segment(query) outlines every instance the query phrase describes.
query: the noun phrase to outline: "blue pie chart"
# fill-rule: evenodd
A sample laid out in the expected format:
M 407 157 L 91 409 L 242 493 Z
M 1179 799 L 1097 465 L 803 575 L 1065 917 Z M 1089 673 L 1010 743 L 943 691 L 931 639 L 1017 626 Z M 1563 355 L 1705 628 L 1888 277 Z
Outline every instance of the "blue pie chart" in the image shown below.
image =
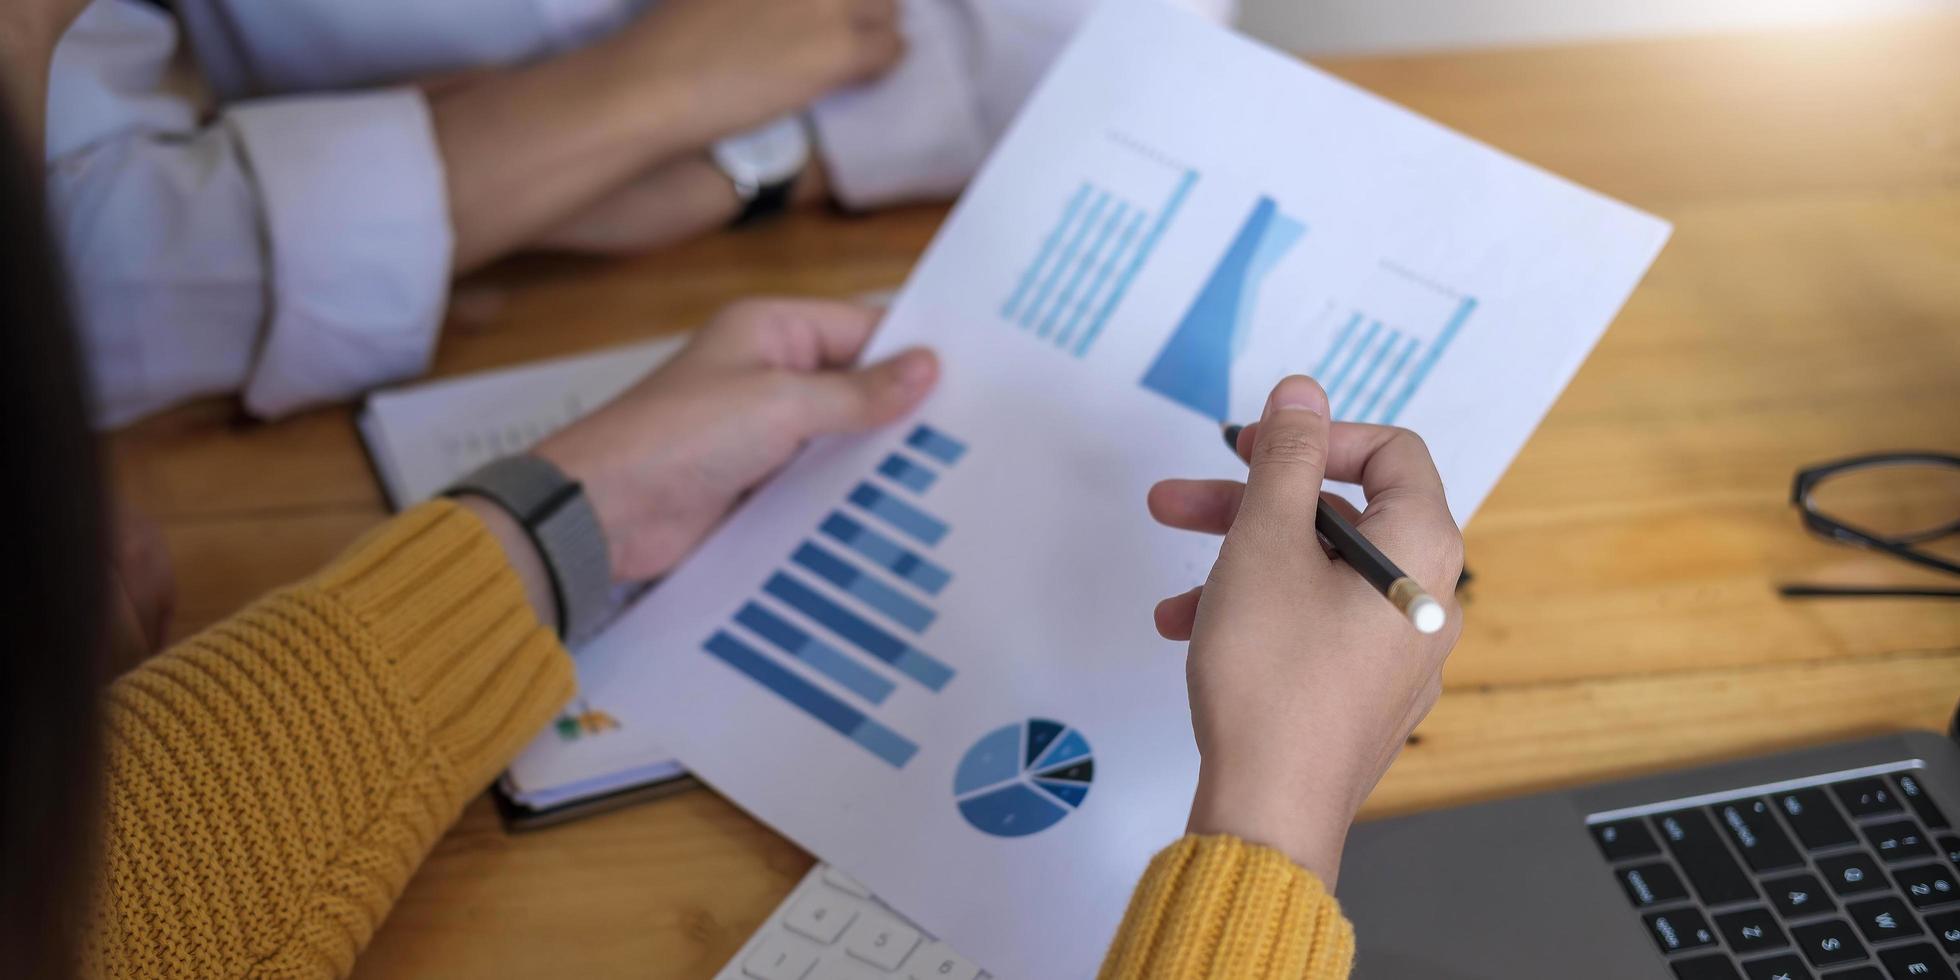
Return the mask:
M 1019 837 L 1030 835 L 1053 826 L 1086 801 L 1092 781 L 1094 767 L 1090 744 L 1080 732 L 1058 721 L 1037 718 L 995 729 L 979 739 L 963 757 L 955 773 L 953 794 L 960 813 L 974 828 L 996 837 Z

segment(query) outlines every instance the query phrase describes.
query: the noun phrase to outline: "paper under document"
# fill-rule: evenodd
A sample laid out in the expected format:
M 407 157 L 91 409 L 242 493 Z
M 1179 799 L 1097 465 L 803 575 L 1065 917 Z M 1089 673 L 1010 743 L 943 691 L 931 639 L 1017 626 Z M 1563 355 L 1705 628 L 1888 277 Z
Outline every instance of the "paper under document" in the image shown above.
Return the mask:
M 1201 582 L 1217 552 L 1216 539 L 1155 527 L 1142 503 L 1161 477 L 1241 477 L 1243 468 L 1218 445 L 1219 419 L 1253 420 L 1276 379 L 1300 371 L 1322 379 L 1338 418 L 1411 426 L 1433 447 L 1458 520 L 1468 520 L 1634 288 L 1669 234 L 1666 224 L 1529 166 L 1184 12 L 1144 2 L 1117 2 L 1092 16 L 953 212 L 897 299 L 868 357 L 923 343 L 942 355 L 943 383 L 913 418 L 868 435 L 816 443 L 579 659 L 582 688 L 607 691 L 625 737 L 574 744 L 542 738 L 517 765 L 606 772 L 643 737 L 672 750 L 695 774 L 1004 978 L 1091 976 L 1149 857 L 1181 834 L 1199 762 L 1189 724 L 1183 648 L 1154 634 L 1152 603 Z

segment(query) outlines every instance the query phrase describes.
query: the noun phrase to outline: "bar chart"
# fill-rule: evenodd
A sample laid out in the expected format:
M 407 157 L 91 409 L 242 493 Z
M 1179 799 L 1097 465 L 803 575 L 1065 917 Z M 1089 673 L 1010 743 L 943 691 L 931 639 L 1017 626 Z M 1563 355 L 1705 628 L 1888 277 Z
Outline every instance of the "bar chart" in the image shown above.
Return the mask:
M 703 650 L 821 726 L 835 732 L 896 769 L 904 767 L 917 752 L 917 743 L 872 716 L 904 684 L 935 694 L 951 681 L 956 671 L 921 647 L 921 638 L 938 618 L 932 603 L 952 581 L 953 574 L 926 554 L 951 533 L 951 525 L 930 512 L 921 500 L 968 451 L 965 443 L 929 425 L 917 425 L 819 523 L 813 534 L 793 546 L 785 560 L 703 645 Z
M 1198 179 L 1197 172 L 1161 158 L 1146 148 L 1112 135 L 1114 154 L 1105 160 L 1113 175 L 1083 180 L 1061 198 L 1058 215 L 1036 246 L 1033 257 L 1020 271 L 999 310 L 999 317 L 1042 341 L 1080 358 L 1089 352 L 1176 217 Z M 1123 171 L 1122 188 L 1115 187 L 1114 171 Z
M 1478 308 L 1478 300 L 1385 262 L 1382 272 L 1369 287 L 1370 309 L 1355 308 L 1343 318 L 1311 372 L 1327 390 L 1335 419 L 1393 425 Z
M 1143 378 L 1142 385 L 1213 420 L 1225 420 L 1231 412 L 1230 383 L 1233 362 L 1244 348 L 1261 285 L 1269 272 L 1306 232 L 1304 223 L 1281 212 L 1272 197 L 1261 197 L 1255 204 L 1221 259 Z

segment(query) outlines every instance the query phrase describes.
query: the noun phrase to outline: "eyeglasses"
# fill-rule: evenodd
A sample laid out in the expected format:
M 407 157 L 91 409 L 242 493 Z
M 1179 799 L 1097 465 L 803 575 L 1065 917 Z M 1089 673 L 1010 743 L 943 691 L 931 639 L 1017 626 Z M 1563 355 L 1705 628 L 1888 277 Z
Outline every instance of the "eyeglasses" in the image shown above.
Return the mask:
M 1803 469 L 1796 474 L 1792 488 L 1792 503 L 1800 509 L 1805 528 L 1827 539 L 1883 553 L 1902 561 L 1960 576 L 1960 561 L 1926 547 L 1939 540 L 1960 534 L 1960 456 L 1934 452 L 1891 452 L 1855 457 Z M 1794 598 L 1837 597 L 1889 597 L 1960 598 L 1960 589 L 1917 587 L 1878 587 L 1799 584 L 1780 586 L 1782 596 Z

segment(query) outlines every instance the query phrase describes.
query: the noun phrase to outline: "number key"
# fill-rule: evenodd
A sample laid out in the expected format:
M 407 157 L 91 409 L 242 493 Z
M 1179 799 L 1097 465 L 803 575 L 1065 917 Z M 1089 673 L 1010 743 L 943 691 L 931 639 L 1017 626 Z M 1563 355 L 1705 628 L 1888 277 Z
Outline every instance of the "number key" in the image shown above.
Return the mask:
M 1888 864 L 1932 855 L 1931 847 L 1915 824 L 1910 821 L 1900 820 L 1871 825 L 1863 828 L 1871 845 Z
M 850 954 L 887 971 L 894 970 L 919 942 L 920 937 L 918 931 L 878 913 L 868 911 L 858 917 L 845 936 L 845 945 Z
M 1945 866 L 1936 863 L 1894 870 L 1894 879 L 1906 894 L 1909 902 L 1918 910 L 1950 902 L 1960 899 L 1960 884 L 1956 882 Z
M 779 932 L 768 932 L 744 960 L 742 968 L 744 974 L 756 980 L 800 980 L 813 966 L 818 953 L 807 944 Z
M 1938 839 L 1938 849 L 1947 859 L 1951 863 L 1960 866 L 1960 838 L 1948 835 L 1941 835 Z
M 1860 817 L 1899 812 L 1902 807 L 1889 785 L 1879 777 L 1868 777 L 1834 784 L 1832 788 L 1839 799 L 1854 817 Z
M 1791 931 L 1796 945 L 1813 965 L 1821 967 L 1863 959 L 1866 950 L 1847 922 L 1841 919 L 1834 919 L 1810 925 L 1793 927 Z
M 905 977 L 909 980 L 975 980 L 979 973 L 978 968 L 943 943 L 935 942 L 928 944 L 906 962 Z
M 1833 857 L 1817 859 L 1817 865 L 1834 892 L 1842 897 L 1887 888 L 1886 881 L 1876 862 L 1867 854 L 1853 853 Z
M 834 943 L 856 914 L 854 903 L 846 896 L 820 888 L 811 888 L 797 900 L 785 916 L 784 923 L 789 929 L 823 944 Z

